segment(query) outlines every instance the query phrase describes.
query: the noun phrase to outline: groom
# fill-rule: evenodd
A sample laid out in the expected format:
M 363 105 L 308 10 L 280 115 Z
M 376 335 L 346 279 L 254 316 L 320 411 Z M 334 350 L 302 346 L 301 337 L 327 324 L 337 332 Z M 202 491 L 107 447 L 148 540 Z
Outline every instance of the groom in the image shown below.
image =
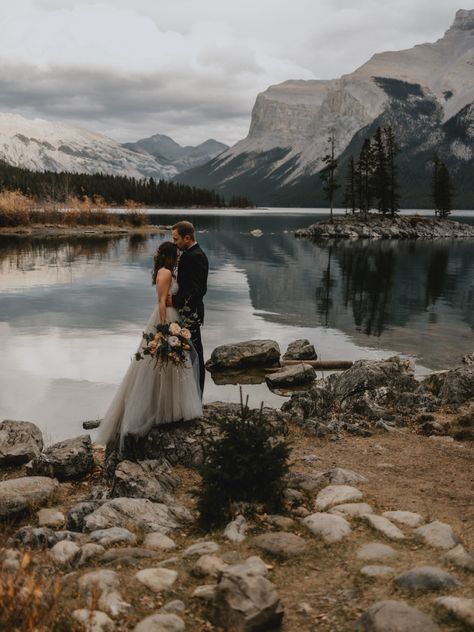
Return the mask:
M 174 307 L 179 311 L 186 307 L 190 310 L 185 316 L 189 315 L 193 322 L 189 328 L 192 335 L 191 339 L 199 358 L 199 380 L 202 395 L 204 388 L 205 370 L 200 327 L 204 319 L 204 309 L 203 298 L 207 290 L 207 280 L 209 267 L 207 258 L 195 239 L 195 230 L 193 224 L 188 221 L 180 221 L 172 227 L 172 239 L 181 252 L 177 271 L 178 292 L 172 296 L 168 296 L 167 304 Z

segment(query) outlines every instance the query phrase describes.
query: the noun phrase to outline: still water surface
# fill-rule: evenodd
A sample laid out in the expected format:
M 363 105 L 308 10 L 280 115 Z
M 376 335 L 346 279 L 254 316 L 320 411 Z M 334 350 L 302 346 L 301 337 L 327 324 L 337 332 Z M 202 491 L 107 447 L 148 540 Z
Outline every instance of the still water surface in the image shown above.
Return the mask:
M 314 243 L 294 238 L 293 231 L 325 216 L 317 210 L 271 210 L 242 212 L 218 211 L 161 212 L 152 219 L 157 223 L 168 225 L 185 216 L 191 218 L 199 231 L 198 240 L 210 258 L 210 272 L 203 337 L 206 359 L 217 344 L 255 338 L 277 339 L 283 352 L 290 340 L 306 337 L 314 344 L 321 359 L 381 358 L 396 352 L 416 359 L 418 374 L 455 364 L 464 353 L 474 351 L 474 241 Z M 81 433 L 81 420 L 102 417 L 125 371 L 155 300 L 150 274 L 152 255 L 167 234 L 141 237 L 32 239 L 25 237 L 0 237 L 0 417 L 34 421 L 40 425 L 48 443 Z M 203 400 L 238 401 L 238 386 L 216 385 L 208 373 Z M 266 403 L 278 406 L 285 400 L 262 385 L 244 386 L 252 404 Z M 458 219 L 474 224 L 473 214 L 466 213 Z M 256 237 L 249 232 L 259 227 L 264 236 Z

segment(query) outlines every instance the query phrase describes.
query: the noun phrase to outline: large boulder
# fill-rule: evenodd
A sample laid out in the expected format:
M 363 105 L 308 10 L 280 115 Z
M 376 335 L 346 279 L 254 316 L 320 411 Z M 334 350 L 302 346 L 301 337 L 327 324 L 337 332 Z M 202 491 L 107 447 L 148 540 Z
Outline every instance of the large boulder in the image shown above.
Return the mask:
M 161 503 L 153 503 L 147 499 L 125 498 L 117 498 L 106 502 L 84 518 L 85 529 L 92 531 L 114 527 L 130 528 L 130 525 L 147 533 L 152 532 L 158 532 L 166 534 L 181 527 L 181 522 L 188 512 L 183 507 L 178 518 L 173 509 Z
M 0 466 L 5 465 L 18 465 L 26 463 L 35 457 L 39 456 L 43 448 L 43 438 L 40 430 L 35 424 L 25 421 L 3 420 L 0 424 Z
M 421 383 L 425 388 L 439 398 L 442 403 L 451 404 L 461 404 L 469 400 L 474 398 L 474 364 L 464 363 L 460 366 L 448 371 L 437 373 L 429 376 Z
M 147 460 L 138 462 L 126 461 L 122 461 L 118 466 L 115 472 L 112 488 L 111 497 L 118 497 L 146 498 L 154 502 L 165 502 L 172 500 L 171 493 L 179 482 L 177 476 L 173 474 L 169 465 L 162 461 L 154 460 Z
M 49 501 L 58 486 L 58 481 L 54 479 L 46 477 L 21 477 L 0 482 L 0 519 L 14 518 L 20 515 L 36 509 Z
M 212 618 L 216 625 L 225 629 L 231 629 L 237 632 L 254 632 L 261 630 L 273 629 L 281 623 L 283 616 L 283 608 L 278 594 L 273 584 L 264 575 L 266 565 L 254 563 L 259 559 L 254 557 L 249 559 L 242 563 L 230 566 L 223 570 L 215 590 L 212 605 Z
M 283 356 L 283 360 L 317 360 L 317 354 L 315 350 L 313 345 L 306 339 L 298 339 L 294 341 L 289 343 L 287 350 Z
M 357 622 L 355 629 L 366 632 L 441 632 L 439 626 L 426 614 L 412 607 L 401 601 L 387 600 L 377 602 L 368 609 Z
M 28 474 L 34 476 L 53 476 L 61 480 L 82 478 L 94 469 L 94 459 L 91 440 L 89 435 L 84 435 L 54 444 L 33 460 L 28 465 Z
M 286 366 L 275 372 L 265 376 L 265 380 L 270 388 L 292 387 L 310 383 L 316 379 L 316 373 L 314 369 L 311 365 L 302 362 L 297 364 Z
M 206 364 L 206 368 L 210 370 L 216 370 L 240 367 L 261 366 L 267 367 L 272 366 L 278 363 L 280 359 L 280 349 L 278 343 L 272 340 L 251 340 L 243 342 L 233 343 L 219 346 L 214 349 L 209 360 Z

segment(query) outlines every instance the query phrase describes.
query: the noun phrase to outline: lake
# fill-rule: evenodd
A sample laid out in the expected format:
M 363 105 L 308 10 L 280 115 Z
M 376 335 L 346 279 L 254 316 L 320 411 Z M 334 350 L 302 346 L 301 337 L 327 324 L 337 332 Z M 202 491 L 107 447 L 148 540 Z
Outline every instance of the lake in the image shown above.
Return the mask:
M 290 340 L 307 337 L 314 345 L 321 360 L 352 360 L 400 354 L 415 359 L 418 375 L 455 365 L 463 354 L 474 351 L 474 241 L 399 242 L 363 241 L 318 244 L 294 238 L 293 231 L 328 215 L 326 211 L 313 209 L 275 209 L 238 211 L 150 211 L 155 223 L 169 225 L 184 217 L 192 219 L 198 231 L 198 240 L 210 259 L 210 272 L 203 337 L 206 359 L 217 345 L 246 339 L 267 338 L 277 340 L 283 353 Z M 153 252 L 168 234 L 147 236 L 59 238 L 0 237 L 0 418 L 30 420 L 42 427 L 47 443 L 82 433 L 82 420 L 102 417 L 140 341 L 142 329 L 156 300 L 150 274 Z M 239 401 L 238 385 L 216 385 L 208 373 L 203 401 Z M 243 386 L 253 406 L 263 402 L 279 407 L 285 398 L 270 392 L 264 384 Z M 457 219 L 474 224 L 473 213 L 465 212 Z M 264 233 L 261 237 L 252 236 L 251 231 L 258 228 Z

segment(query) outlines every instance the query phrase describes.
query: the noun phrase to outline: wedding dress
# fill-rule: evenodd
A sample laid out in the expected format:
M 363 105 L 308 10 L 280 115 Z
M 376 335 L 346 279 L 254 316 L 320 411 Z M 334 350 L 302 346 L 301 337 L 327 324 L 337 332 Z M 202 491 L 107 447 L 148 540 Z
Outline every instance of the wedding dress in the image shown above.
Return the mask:
M 163 366 L 155 366 L 155 360 L 148 356 L 140 360 L 133 359 L 99 427 L 98 442 L 105 445 L 118 437 L 122 448 L 125 435 L 132 435 L 139 438 L 145 436 L 153 426 L 174 422 L 194 419 L 202 416 L 202 404 L 199 383 L 199 370 L 197 354 L 192 347 L 189 357 L 184 366 L 178 366 L 170 362 Z M 145 332 L 156 332 L 155 325 L 160 322 L 159 307 L 157 303 L 146 325 Z M 174 307 L 166 307 L 166 322 L 179 321 L 179 315 Z M 171 295 L 178 291 L 178 283 L 173 275 L 170 290 Z M 142 340 L 137 350 L 141 351 L 145 341 Z

